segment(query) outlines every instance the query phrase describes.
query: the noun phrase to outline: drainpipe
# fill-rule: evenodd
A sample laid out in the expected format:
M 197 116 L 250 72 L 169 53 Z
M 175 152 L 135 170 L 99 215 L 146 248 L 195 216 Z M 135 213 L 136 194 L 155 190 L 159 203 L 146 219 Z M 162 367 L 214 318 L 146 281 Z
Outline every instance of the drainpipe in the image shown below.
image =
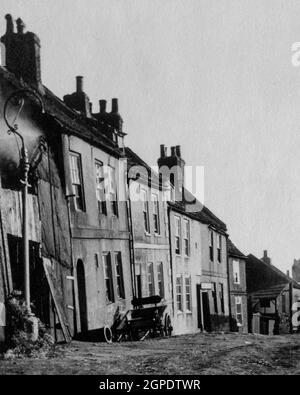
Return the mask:
M 172 252 L 172 241 L 171 226 L 170 215 L 171 211 L 171 207 L 168 205 L 167 211 L 168 215 L 168 225 L 169 239 L 169 243 L 170 261 L 171 276 L 171 280 L 172 300 L 172 308 L 173 318 L 174 316 L 174 284 L 173 271 Z
M 127 180 L 127 216 L 128 220 L 129 236 L 129 248 L 131 267 L 130 274 L 131 272 L 132 286 L 133 298 L 135 298 L 137 294 L 136 283 L 136 273 L 135 262 L 134 241 L 133 223 L 132 218 L 132 206 L 130 196 L 130 179 L 129 179 L 126 174 Z
M 226 253 L 227 267 L 227 273 L 228 291 L 228 302 L 229 308 L 229 326 L 231 332 L 232 330 L 232 315 L 231 302 L 230 285 L 230 276 L 229 259 L 229 252 L 228 239 L 228 235 L 226 235 L 226 247 L 227 255 Z
M 289 316 L 290 326 L 290 332 L 292 335 L 293 331 L 292 317 L 293 315 L 292 307 L 293 303 L 293 285 L 292 280 L 289 284 L 289 312 L 290 318 Z

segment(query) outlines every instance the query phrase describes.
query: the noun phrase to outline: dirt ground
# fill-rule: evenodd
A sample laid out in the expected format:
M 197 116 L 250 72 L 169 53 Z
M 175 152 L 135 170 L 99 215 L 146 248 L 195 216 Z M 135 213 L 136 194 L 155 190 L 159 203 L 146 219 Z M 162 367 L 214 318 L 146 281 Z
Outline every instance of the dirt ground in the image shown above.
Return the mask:
M 26 359 L 0 360 L 0 375 L 9 374 L 69 374 L 73 375 L 88 374 L 94 375 L 109 374 L 166 374 L 170 375 L 181 374 L 199 374 L 204 375 L 227 374 L 244 374 L 248 375 L 265 374 L 300 374 L 300 335 L 274 336 L 270 337 L 259 335 L 240 335 L 232 333 L 228 334 L 198 334 L 159 339 L 150 339 L 140 342 L 129 342 L 111 344 L 79 342 L 73 342 L 69 345 L 57 345 L 56 357 L 49 359 Z

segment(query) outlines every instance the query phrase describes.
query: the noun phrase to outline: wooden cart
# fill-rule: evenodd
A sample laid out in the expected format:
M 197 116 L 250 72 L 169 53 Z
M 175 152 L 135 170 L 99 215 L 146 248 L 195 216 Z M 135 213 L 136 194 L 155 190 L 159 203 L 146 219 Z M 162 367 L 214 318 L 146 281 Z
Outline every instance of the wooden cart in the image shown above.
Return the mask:
M 171 320 L 169 315 L 165 313 L 167 305 L 158 305 L 161 301 L 159 295 L 147 298 L 136 298 L 131 302 L 134 308 L 126 313 L 115 326 L 113 332 L 116 341 L 132 340 L 143 340 L 148 337 L 170 336 L 172 332 Z M 149 307 L 144 307 L 147 305 L 153 305 Z

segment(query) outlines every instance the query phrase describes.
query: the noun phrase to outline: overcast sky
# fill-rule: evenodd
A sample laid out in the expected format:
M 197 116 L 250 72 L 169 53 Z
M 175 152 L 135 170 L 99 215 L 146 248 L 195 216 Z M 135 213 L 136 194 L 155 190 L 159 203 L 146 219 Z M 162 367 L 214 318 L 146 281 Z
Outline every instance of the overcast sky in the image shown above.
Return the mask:
M 159 144 L 181 145 L 183 156 L 188 165 L 201 165 L 205 167 L 205 204 L 226 223 L 233 242 L 246 254 L 251 252 L 261 258 L 263 249 L 268 250 L 274 264 L 285 271 L 290 268 L 294 258 L 300 257 L 300 68 L 291 66 L 291 47 L 294 42 L 300 42 L 300 0 L 86 0 L 1 0 L 0 28 L 5 33 L 5 13 L 11 13 L 15 19 L 21 17 L 29 30 L 40 36 L 42 47 L 42 82 L 60 97 L 75 90 L 75 75 L 85 76 L 85 90 L 97 109 L 99 99 L 118 97 L 125 130 L 128 134 L 126 142 L 150 164 L 155 166 L 159 153 Z

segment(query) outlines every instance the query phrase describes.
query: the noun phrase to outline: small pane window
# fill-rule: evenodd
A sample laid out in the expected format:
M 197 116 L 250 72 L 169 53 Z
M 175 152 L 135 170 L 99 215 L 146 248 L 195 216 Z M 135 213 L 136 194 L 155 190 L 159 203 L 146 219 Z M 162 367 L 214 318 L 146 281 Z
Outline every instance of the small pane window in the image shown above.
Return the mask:
M 242 306 L 242 299 L 239 295 L 238 297 L 235 297 L 236 311 L 236 319 L 238 324 L 241 325 L 243 324 Z
M 111 166 L 108 166 L 108 193 L 109 199 L 111 206 L 111 210 L 113 215 L 118 216 L 118 203 L 117 196 L 116 179 L 116 175 L 115 168 Z
M 104 276 L 106 288 L 106 298 L 108 302 L 112 302 L 113 303 L 115 301 L 114 296 L 113 280 L 112 273 L 111 261 L 111 257 L 110 253 L 106 253 L 102 255 L 104 270 Z
M 153 215 L 154 231 L 156 234 L 160 234 L 160 225 L 159 208 L 159 202 L 158 197 L 156 194 L 152 194 L 153 210 Z
M 96 195 L 98 206 L 99 212 L 102 214 L 107 215 L 106 197 L 105 190 L 104 179 L 103 164 L 99 161 L 95 161 L 95 173 L 96 191 Z
M 234 284 L 240 284 L 240 270 L 239 261 L 234 260 L 233 263 L 233 274 Z
M 180 217 L 176 216 L 175 217 L 175 253 L 178 255 L 182 254 L 181 253 L 181 221 Z
M 191 279 L 190 277 L 186 277 L 185 279 L 186 297 L 186 310 L 190 312 L 191 310 Z
M 180 275 L 176 280 L 176 291 L 177 305 L 177 309 L 178 311 L 182 311 L 183 310 L 182 301 L 182 278 Z
M 162 262 L 158 262 L 157 265 L 157 269 L 158 287 L 159 295 L 163 300 L 164 296 L 164 277 L 163 268 L 163 264 Z
M 221 263 L 222 255 L 221 257 L 222 245 L 222 236 L 220 235 L 218 235 L 218 239 L 216 240 L 218 240 L 217 253 L 217 258 L 219 263 Z
M 154 283 L 153 263 L 148 263 L 148 274 L 147 272 L 148 278 L 148 296 L 153 296 L 155 294 Z
M 224 285 L 221 283 L 219 283 L 219 295 L 221 307 L 221 311 L 224 315 L 225 311 L 224 294 Z
M 150 233 L 149 213 L 149 208 L 148 195 L 146 191 L 145 190 L 141 190 L 142 207 L 144 223 L 145 232 L 148 233 Z
M 115 255 L 115 267 L 116 275 L 117 283 L 116 281 L 117 291 L 117 295 L 119 299 L 125 299 L 125 295 L 124 282 L 123 274 L 122 259 L 121 252 L 116 252 Z
M 184 252 L 185 256 L 189 256 L 190 254 L 190 221 L 185 219 L 184 222 L 184 232 L 183 236 Z
M 85 211 L 84 197 L 83 192 L 82 168 L 81 162 L 81 158 L 80 154 L 72 152 L 70 154 L 70 161 L 71 179 L 73 188 L 73 192 L 75 201 L 75 207 L 76 209 L 81 211 Z

